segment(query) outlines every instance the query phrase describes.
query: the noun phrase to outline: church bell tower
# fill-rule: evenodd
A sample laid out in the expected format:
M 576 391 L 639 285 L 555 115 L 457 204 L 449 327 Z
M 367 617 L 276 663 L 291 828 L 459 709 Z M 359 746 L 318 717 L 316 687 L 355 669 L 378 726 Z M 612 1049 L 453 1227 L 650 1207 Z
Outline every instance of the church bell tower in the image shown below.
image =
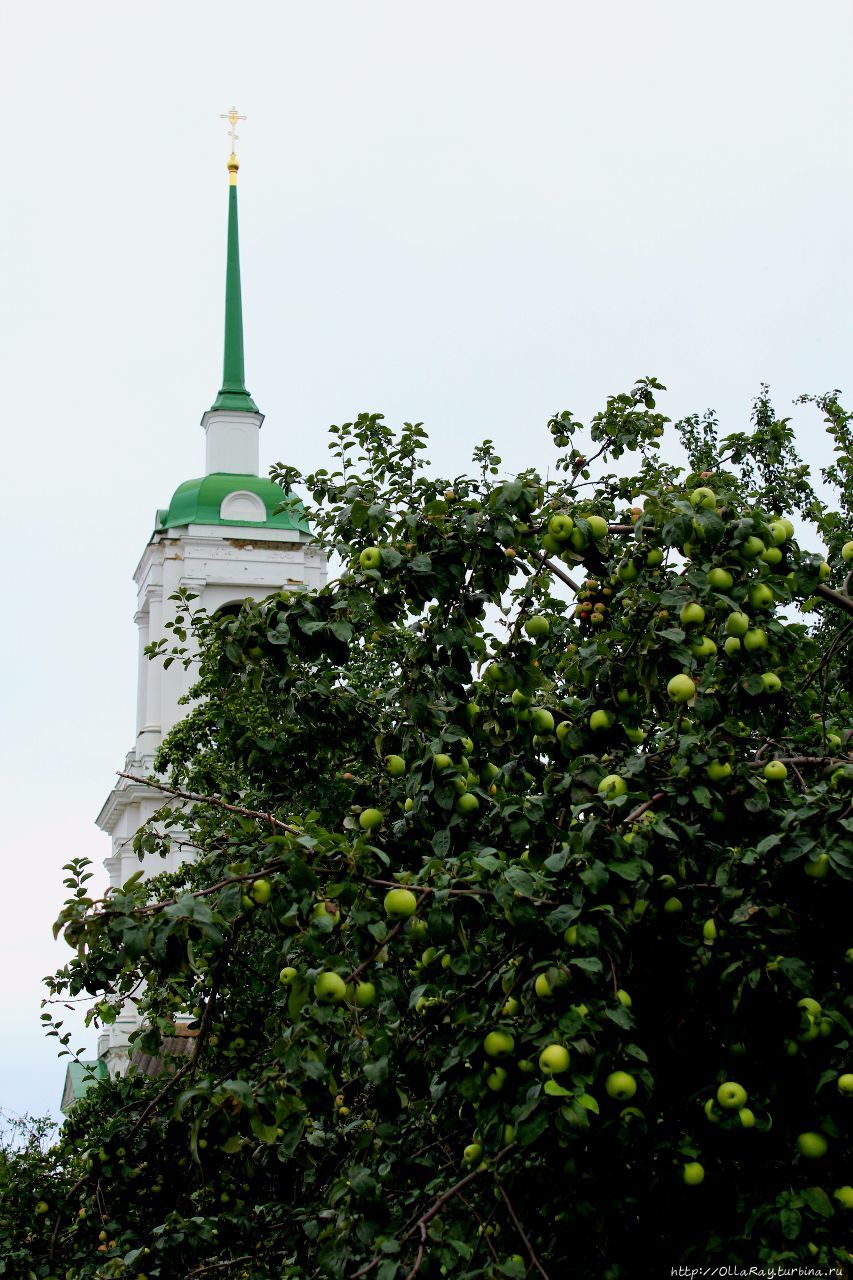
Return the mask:
M 133 577 L 139 589 L 135 619 L 139 634 L 136 736 L 121 772 L 143 779 L 152 774 L 155 755 L 166 734 L 189 710 L 179 702 L 195 680 L 194 670 L 174 661 L 169 667 L 144 655 L 147 645 L 171 634 L 165 627 L 180 609 L 172 595 L 183 587 L 194 593 L 193 607 L 211 613 L 250 597 L 261 599 L 284 587 L 294 590 L 320 588 L 326 579 L 326 557 L 313 543 L 300 505 L 296 499 L 282 512 L 283 490 L 259 473 L 259 435 L 264 418 L 245 386 L 241 282 L 238 233 L 236 125 L 241 118 L 233 107 L 226 117 L 231 125 L 232 150 L 228 162 L 229 185 L 223 377 L 218 395 L 201 420 L 205 438 L 205 474 L 179 484 L 167 506 L 157 511 L 152 533 Z M 132 847 L 134 833 L 164 803 L 165 795 L 145 783 L 120 777 L 97 816 L 97 825 L 111 837 L 111 852 L 106 862 L 111 887 L 120 885 L 142 867 L 147 875 L 175 869 L 187 855 L 176 843 L 166 860 L 148 856 L 141 865 Z M 99 1038 L 98 1057 L 110 1074 L 120 1073 L 128 1063 L 128 1035 L 139 1023 L 131 1007 Z

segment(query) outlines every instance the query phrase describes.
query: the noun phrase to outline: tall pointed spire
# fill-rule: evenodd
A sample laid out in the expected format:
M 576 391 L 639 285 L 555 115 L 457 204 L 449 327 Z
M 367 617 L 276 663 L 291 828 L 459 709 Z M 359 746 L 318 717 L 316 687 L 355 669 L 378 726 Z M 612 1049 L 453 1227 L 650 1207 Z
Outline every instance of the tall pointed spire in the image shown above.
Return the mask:
M 237 176 L 239 165 L 235 151 L 237 121 L 245 119 L 233 107 L 220 118 L 229 119 L 232 148 L 228 162 L 229 182 L 229 201 L 223 376 L 221 388 L 211 411 L 225 410 L 258 413 L 257 407 L 245 386 L 243 330 L 238 225 L 237 192 Z

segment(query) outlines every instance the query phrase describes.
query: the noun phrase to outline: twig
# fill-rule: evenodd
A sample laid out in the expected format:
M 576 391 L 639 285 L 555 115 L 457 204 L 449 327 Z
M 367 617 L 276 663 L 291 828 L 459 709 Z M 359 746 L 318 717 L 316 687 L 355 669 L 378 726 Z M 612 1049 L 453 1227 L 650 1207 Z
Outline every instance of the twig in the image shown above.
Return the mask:
M 624 819 L 623 824 L 624 825 L 634 822 L 656 803 L 665 798 L 665 792 L 657 792 L 649 799 L 636 808 Z
M 403 1244 L 417 1232 L 425 1231 L 427 1225 L 440 1211 L 446 1203 L 456 1196 L 489 1168 L 496 1168 L 515 1147 L 516 1143 L 512 1142 L 498 1152 L 489 1165 L 481 1164 L 440 1195 L 425 1212 L 415 1219 L 399 1238 L 399 1244 Z M 375 1257 L 351 1275 L 350 1280 L 359 1280 L 379 1265 L 381 1258 Z
M 821 673 L 828 665 L 834 656 L 838 648 L 843 645 L 853 630 L 853 622 L 847 624 L 838 632 L 817 666 L 809 675 L 801 686 L 801 691 L 806 689 Z
M 375 948 L 368 957 L 351 972 L 346 980 L 347 983 L 351 983 L 357 980 L 362 972 L 366 970 L 368 967 L 395 936 L 399 934 L 406 922 L 405 918 L 400 920 L 388 934 L 384 940 Z
M 609 951 L 607 951 L 606 953 L 610 966 L 614 995 L 618 1000 L 618 983 L 617 974 L 614 961 Z
M 776 756 L 776 761 L 794 766 L 801 765 L 818 765 L 827 767 L 831 765 L 844 765 L 852 763 L 850 758 L 843 758 L 824 756 Z M 757 759 L 746 764 L 748 768 L 763 768 L 765 761 Z
M 528 1237 L 515 1212 L 512 1204 L 502 1184 L 498 1181 L 497 1186 L 504 1203 L 533 1264 L 544 1280 L 551 1280 L 539 1260 Z
M 418 1249 L 414 1264 L 412 1268 L 407 1275 L 406 1280 L 412 1280 L 420 1270 L 424 1257 L 427 1234 L 425 1225 L 423 1222 L 419 1224 L 420 1234 L 420 1240 Z
M 540 561 L 549 571 L 572 590 L 577 594 L 581 587 L 566 573 L 553 562 L 544 552 L 534 549 L 534 554 L 538 557 Z
M 442 1016 L 451 1008 L 462 1000 L 467 998 L 480 987 L 485 984 L 488 980 L 499 968 L 508 963 L 511 959 L 521 948 L 517 947 L 496 962 L 470 987 L 464 989 L 451 1000 L 441 1006 Z M 424 1036 L 431 1028 L 428 1024 L 409 1040 L 409 1045 L 414 1044 Z
M 165 1085 L 145 1109 L 129 1131 L 128 1140 L 132 1139 L 148 1118 L 157 1108 L 171 1089 L 186 1075 L 195 1073 L 201 1050 L 210 1028 L 215 1010 L 219 988 L 227 966 L 234 949 L 241 922 L 237 921 L 230 937 L 218 960 L 211 984 L 211 991 L 203 1013 L 193 1050 L 186 1062 L 177 1072 L 170 1077 Z
M 252 818 L 269 823 L 273 828 L 297 835 L 304 835 L 302 830 L 278 819 L 271 813 L 266 813 L 231 804 L 216 796 L 206 796 L 181 790 L 156 781 L 150 778 L 144 778 L 119 770 L 116 775 L 130 781 L 156 789 L 174 797 L 201 804 L 209 804 L 239 815 Z
M 186 1273 L 187 1279 L 209 1273 L 246 1262 L 257 1261 L 257 1255 L 243 1255 L 236 1258 L 205 1264 Z M 270 1254 L 265 1254 L 266 1258 L 282 1257 L 288 1249 L 279 1249 Z

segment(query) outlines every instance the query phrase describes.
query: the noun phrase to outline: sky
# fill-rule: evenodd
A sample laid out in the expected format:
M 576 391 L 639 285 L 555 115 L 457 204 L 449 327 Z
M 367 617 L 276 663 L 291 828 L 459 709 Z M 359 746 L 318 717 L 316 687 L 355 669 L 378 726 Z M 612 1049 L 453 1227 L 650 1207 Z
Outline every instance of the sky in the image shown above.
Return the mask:
M 0 356 L 4 578 L 0 791 L 5 909 L 0 938 L 0 1110 L 56 1115 L 65 1067 L 40 1031 L 41 978 L 70 954 L 50 936 L 63 895 L 61 865 L 71 856 L 91 857 L 100 875 L 109 840 L 93 823 L 133 740 L 137 659 L 133 575 L 155 517 L 180 482 L 204 471 L 200 418 L 220 387 L 229 140 L 221 116 L 234 103 L 248 118 L 240 128 L 240 207 L 247 384 L 266 417 L 261 436 L 261 471 L 278 459 L 307 470 L 326 465 L 327 426 L 368 410 L 427 424 L 440 472 L 463 473 L 479 440 L 494 438 L 508 471 L 550 463 L 547 417 L 567 407 L 586 417 L 641 375 L 657 375 L 669 389 L 658 405 L 673 418 L 715 407 L 726 430 L 743 430 L 760 383 L 769 382 L 777 409 L 796 416 L 802 453 L 816 468 L 829 459 L 814 416 L 791 404 L 799 393 L 853 388 L 849 314 L 853 285 L 853 8 L 848 0 L 720 0 L 716 3 L 438 0 L 427 6 L 383 0 L 222 4 L 219 0 L 146 3 L 3 0 L 0 76 L 3 86 Z

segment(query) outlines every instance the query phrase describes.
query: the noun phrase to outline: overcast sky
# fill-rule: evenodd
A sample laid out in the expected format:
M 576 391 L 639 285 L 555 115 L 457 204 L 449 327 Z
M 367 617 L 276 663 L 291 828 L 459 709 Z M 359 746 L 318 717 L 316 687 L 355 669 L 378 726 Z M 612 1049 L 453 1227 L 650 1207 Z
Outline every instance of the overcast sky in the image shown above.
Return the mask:
M 133 572 L 160 508 L 180 482 L 203 471 L 201 416 L 220 386 L 228 143 L 220 116 L 233 102 L 249 118 L 240 130 L 240 204 L 248 386 L 264 414 L 262 468 L 278 458 L 305 469 L 325 464 L 326 427 L 368 409 L 427 423 L 441 471 L 463 471 L 478 440 L 494 437 L 509 469 L 548 464 L 547 416 L 563 407 L 587 415 L 643 374 L 655 374 L 671 388 L 661 405 L 672 417 L 714 406 L 727 429 L 742 429 L 761 381 L 770 382 L 778 408 L 800 415 L 802 451 L 816 463 L 827 458 L 813 419 L 790 407 L 797 393 L 851 390 L 853 13 L 849 0 L 720 0 L 715 4 L 473 0 L 241 3 L 2 0 L 0 71 L 3 87 L 0 375 L 2 379 L 4 559 L 2 829 L 5 914 L 0 940 L 0 1108 L 55 1113 L 65 1068 L 39 1030 L 40 977 L 68 955 L 49 935 L 62 896 L 61 863 L 75 854 L 104 859 L 109 845 L 93 821 L 133 740 L 136 667 Z

